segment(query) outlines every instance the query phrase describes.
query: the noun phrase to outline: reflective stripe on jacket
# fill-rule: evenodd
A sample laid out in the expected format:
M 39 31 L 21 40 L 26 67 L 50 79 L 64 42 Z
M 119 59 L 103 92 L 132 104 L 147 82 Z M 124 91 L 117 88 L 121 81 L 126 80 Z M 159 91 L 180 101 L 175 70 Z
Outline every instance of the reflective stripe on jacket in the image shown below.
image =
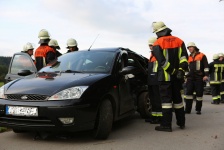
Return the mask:
M 183 41 L 177 37 L 171 36 L 173 35 L 169 35 L 167 36 L 163 36 L 157 39 L 153 46 L 153 52 L 158 62 L 158 80 L 161 81 L 169 81 L 171 80 L 170 76 L 175 74 L 178 69 L 185 70 L 183 71 L 187 70 L 188 66 L 188 61 L 187 63 L 188 56 L 187 51 L 185 45 Z
M 207 58 L 203 53 L 199 52 L 197 52 L 194 57 L 191 54 L 188 59 L 189 67 L 189 73 L 185 76 L 187 76 L 187 79 L 194 79 L 198 80 L 196 79 L 202 80 L 204 76 L 208 76 L 209 74 L 209 68 Z
M 148 85 L 158 85 L 158 80 L 157 75 L 158 77 L 157 73 L 158 67 L 158 62 L 153 54 L 153 53 L 152 51 L 150 58 L 149 57 L 148 68 Z
M 37 70 L 39 70 L 47 65 L 48 63 L 56 58 L 56 55 L 54 49 L 50 47 L 47 45 L 43 45 L 39 46 L 36 50 L 34 55 L 35 57 L 36 64 Z
M 215 60 L 209 64 L 209 68 L 210 80 L 210 84 L 220 84 L 222 79 L 222 77 L 223 67 L 222 62 L 219 61 L 219 60 Z

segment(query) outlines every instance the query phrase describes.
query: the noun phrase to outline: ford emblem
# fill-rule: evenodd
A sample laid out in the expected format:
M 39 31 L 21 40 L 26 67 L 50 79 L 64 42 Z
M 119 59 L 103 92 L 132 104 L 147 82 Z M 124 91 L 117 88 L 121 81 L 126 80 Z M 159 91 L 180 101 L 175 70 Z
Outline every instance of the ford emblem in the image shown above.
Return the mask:
M 29 98 L 25 95 L 20 98 L 23 100 L 27 100 Z

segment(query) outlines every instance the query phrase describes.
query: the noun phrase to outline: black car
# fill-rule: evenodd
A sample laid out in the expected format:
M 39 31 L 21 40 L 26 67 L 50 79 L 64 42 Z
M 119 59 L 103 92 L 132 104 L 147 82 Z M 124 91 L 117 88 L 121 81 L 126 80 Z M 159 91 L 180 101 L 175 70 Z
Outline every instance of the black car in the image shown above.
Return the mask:
M 14 55 L 11 61 L 9 72 L 6 78 L 7 81 L 12 80 L 0 88 L 0 126 L 10 127 L 15 132 L 30 131 L 43 132 L 41 131 L 62 132 L 72 132 L 86 130 L 93 130 L 95 139 L 106 139 L 111 131 L 113 122 L 123 118 L 132 114 L 137 110 L 144 119 L 150 116 L 150 106 L 147 89 L 147 66 L 148 60 L 144 57 L 128 49 L 122 48 L 104 48 L 102 49 L 94 49 L 68 53 L 63 55 L 37 72 L 34 64 L 31 58 L 24 53 L 18 53 Z

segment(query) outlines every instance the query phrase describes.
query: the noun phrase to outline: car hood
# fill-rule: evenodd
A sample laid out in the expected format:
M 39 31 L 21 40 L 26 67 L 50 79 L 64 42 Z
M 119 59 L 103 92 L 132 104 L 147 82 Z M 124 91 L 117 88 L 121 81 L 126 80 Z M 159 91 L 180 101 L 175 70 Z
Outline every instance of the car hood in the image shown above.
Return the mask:
M 42 77 L 29 78 L 21 79 L 8 83 L 5 90 L 5 94 L 31 94 L 46 95 L 50 96 L 64 89 L 76 86 L 89 86 L 98 81 L 110 75 L 108 74 L 96 74 L 76 73 L 62 73 L 62 74 L 52 77 L 40 76 Z

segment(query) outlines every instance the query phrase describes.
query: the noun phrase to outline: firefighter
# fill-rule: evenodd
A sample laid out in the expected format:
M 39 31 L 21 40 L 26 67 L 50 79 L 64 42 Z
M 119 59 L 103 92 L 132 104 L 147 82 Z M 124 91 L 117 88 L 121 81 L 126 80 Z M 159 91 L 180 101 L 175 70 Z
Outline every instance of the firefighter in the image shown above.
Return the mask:
M 151 55 L 149 59 L 148 66 L 148 87 L 150 102 L 152 106 L 152 114 L 151 118 L 145 120 L 146 122 L 150 122 L 152 124 L 156 124 L 160 123 L 160 122 L 162 115 L 162 109 L 160 96 L 159 91 L 159 86 L 157 77 L 157 73 L 158 63 L 154 55 L 153 54 L 153 46 L 154 42 L 158 39 L 155 37 L 151 37 L 148 42 L 149 47 L 151 51 Z
M 201 114 L 202 102 L 203 98 L 204 82 L 208 80 L 209 71 L 207 58 L 206 55 L 200 52 L 199 51 L 198 47 L 196 46 L 194 42 L 189 42 L 191 43 L 188 43 L 187 47 L 190 53 L 190 55 L 188 59 L 189 67 L 189 72 L 186 76 L 187 80 L 186 86 L 187 84 L 187 89 L 185 99 L 186 106 L 185 111 L 186 114 L 190 114 L 191 112 L 193 101 L 193 93 L 195 90 L 196 94 L 196 104 L 195 111 L 196 109 L 196 114 L 200 115 Z
M 183 41 L 177 37 L 171 35 L 172 30 L 167 27 L 163 22 L 155 22 L 152 24 L 153 32 L 157 34 L 158 39 L 153 46 L 153 53 L 155 57 L 158 62 L 158 75 L 159 87 L 160 95 L 162 103 L 162 119 L 160 125 L 155 127 L 155 130 L 159 131 L 163 131 L 172 132 L 172 119 L 173 105 L 176 114 L 177 124 L 181 129 L 185 129 L 185 118 L 184 107 L 181 95 L 182 84 L 184 80 L 185 71 L 188 67 L 188 63 L 187 60 L 188 56 L 187 51 L 185 45 Z
M 56 54 L 56 58 L 62 55 L 58 50 L 60 50 L 60 46 L 58 44 L 57 40 L 53 39 L 51 39 L 48 44 L 50 47 L 54 49 Z
M 78 51 L 79 50 L 78 45 L 76 40 L 72 38 L 71 38 L 67 40 L 67 49 L 68 49 L 67 53 L 75 51 Z
M 222 78 L 220 88 L 220 94 L 221 98 L 220 96 L 220 102 L 223 103 L 224 103 L 224 70 L 222 73 Z M 219 55 L 219 61 L 221 62 L 222 68 L 223 70 L 224 68 L 224 54 L 222 53 L 217 54 Z
M 30 58 L 33 54 L 33 52 L 34 48 L 32 44 L 28 42 L 28 43 L 24 45 L 23 50 L 22 52 L 27 53 L 29 56 L 30 54 Z
M 37 70 L 39 70 L 43 67 L 45 67 L 48 63 L 56 58 L 56 54 L 54 50 L 54 49 L 49 46 L 48 47 L 48 43 L 50 40 L 50 36 L 47 30 L 43 29 L 39 32 L 38 38 L 40 39 L 39 43 L 40 45 L 36 50 L 34 55 L 35 57 L 36 62 L 36 66 Z
M 212 94 L 212 100 L 211 104 L 219 104 L 220 102 L 220 88 L 222 77 L 222 62 L 219 61 L 219 56 L 218 54 L 214 54 L 213 57 L 213 63 L 212 61 L 209 65 L 210 82 L 210 83 Z

